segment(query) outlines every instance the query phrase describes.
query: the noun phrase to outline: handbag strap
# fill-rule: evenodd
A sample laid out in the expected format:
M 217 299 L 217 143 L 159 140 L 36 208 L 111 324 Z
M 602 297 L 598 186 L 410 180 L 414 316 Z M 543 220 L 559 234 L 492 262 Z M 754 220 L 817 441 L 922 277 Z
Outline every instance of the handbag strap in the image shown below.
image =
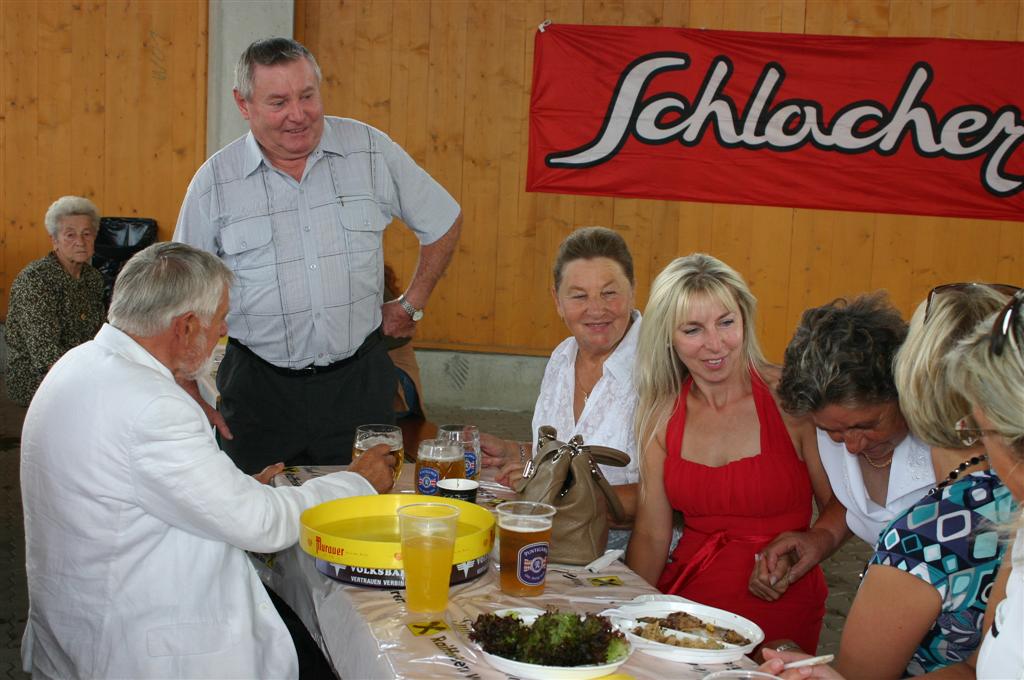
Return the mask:
M 623 522 L 626 518 L 626 513 L 616 493 L 599 468 L 598 463 L 623 467 L 629 463 L 629 456 L 623 452 L 613 448 L 601 446 L 583 445 L 582 437 L 575 435 L 566 443 L 558 441 L 556 430 L 550 426 L 541 426 L 538 431 L 538 452 L 535 460 L 539 462 L 550 454 L 563 450 L 574 458 L 578 456 L 585 456 L 589 469 L 589 473 L 603 493 L 616 521 Z M 531 477 L 536 465 L 532 459 L 523 472 L 524 479 Z

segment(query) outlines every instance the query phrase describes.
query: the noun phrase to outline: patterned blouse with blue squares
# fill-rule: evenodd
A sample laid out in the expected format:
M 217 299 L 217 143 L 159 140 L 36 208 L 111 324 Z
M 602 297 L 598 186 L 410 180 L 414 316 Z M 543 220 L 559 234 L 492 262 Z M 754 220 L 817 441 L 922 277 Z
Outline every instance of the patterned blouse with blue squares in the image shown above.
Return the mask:
M 989 593 L 1000 565 L 1006 545 L 1000 540 L 999 525 L 1011 520 L 1016 507 L 1013 498 L 993 471 L 974 472 L 943 488 L 940 493 L 924 497 L 894 521 L 881 535 L 876 550 L 869 563 L 895 567 L 917 577 L 935 587 L 942 601 L 940 614 L 918 647 L 907 668 L 908 675 L 921 675 L 967 659 L 982 642 L 982 623 Z

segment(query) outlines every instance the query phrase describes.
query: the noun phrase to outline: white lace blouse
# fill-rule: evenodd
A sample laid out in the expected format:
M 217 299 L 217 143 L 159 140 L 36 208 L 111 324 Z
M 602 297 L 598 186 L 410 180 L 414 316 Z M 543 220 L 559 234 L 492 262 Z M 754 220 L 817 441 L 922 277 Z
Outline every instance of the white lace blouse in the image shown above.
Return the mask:
M 573 402 L 575 389 L 575 364 L 578 348 L 575 338 L 570 336 L 556 347 L 546 367 L 532 422 L 534 442 L 538 428 L 543 425 L 555 426 L 560 440 L 564 441 L 577 434 L 582 436 L 584 443 L 606 446 L 621 450 L 630 456 L 630 463 L 624 467 L 600 465 L 603 474 L 613 486 L 638 482 L 637 450 L 634 432 L 634 418 L 638 399 L 633 380 L 633 373 L 641 316 L 637 309 L 631 313 L 632 323 L 622 341 L 604 363 L 602 377 L 598 380 L 585 405 L 578 422 L 574 422 Z

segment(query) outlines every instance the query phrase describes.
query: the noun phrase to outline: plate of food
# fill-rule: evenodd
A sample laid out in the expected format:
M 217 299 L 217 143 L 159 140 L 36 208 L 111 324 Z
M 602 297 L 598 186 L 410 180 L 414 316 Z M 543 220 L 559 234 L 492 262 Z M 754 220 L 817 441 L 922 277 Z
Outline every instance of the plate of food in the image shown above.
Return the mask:
M 727 611 L 690 602 L 655 601 L 641 604 L 624 604 L 617 608 L 603 611 L 637 650 L 660 658 L 689 663 L 723 663 L 737 660 L 749 653 L 764 640 L 764 632 L 752 621 Z
M 616 628 L 606 616 L 530 608 L 511 608 L 480 615 L 473 623 L 469 637 L 476 643 L 484 657 L 495 669 L 524 680 L 587 680 L 612 674 L 629 658 L 632 648 L 624 633 Z

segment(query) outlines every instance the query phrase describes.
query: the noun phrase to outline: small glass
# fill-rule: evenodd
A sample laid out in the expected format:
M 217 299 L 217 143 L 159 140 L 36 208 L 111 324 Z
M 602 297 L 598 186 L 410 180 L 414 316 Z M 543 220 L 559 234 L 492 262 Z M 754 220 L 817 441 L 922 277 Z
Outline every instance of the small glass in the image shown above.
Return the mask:
M 445 439 L 425 439 L 419 444 L 415 468 L 416 488 L 418 493 L 424 495 L 436 495 L 438 491 L 438 483 L 443 480 L 455 478 L 464 478 L 466 474 L 465 460 L 462 448 L 458 443 Z
M 480 432 L 476 425 L 450 424 L 439 427 L 437 437 L 443 439 L 447 439 L 459 443 L 463 448 L 465 460 L 465 478 L 475 480 L 479 477 L 481 457 Z
M 379 424 L 357 426 L 354 438 L 352 453 L 352 462 L 356 460 L 366 451 L 379 444 L 388 444 L 392 453 L 395 455 L 396 461 L 394 468 L 394 479 L 396 483 L 402 470 L 404 458 L 404 443 L 401 428 L 395 425 Z
M 443 613 L 447 606 L 459 512 L 454 506 L 442 503 L 418 503 L 400 507 L 397 512 L 399 519 L 406 604 L 409 611 L 421 613 Z

